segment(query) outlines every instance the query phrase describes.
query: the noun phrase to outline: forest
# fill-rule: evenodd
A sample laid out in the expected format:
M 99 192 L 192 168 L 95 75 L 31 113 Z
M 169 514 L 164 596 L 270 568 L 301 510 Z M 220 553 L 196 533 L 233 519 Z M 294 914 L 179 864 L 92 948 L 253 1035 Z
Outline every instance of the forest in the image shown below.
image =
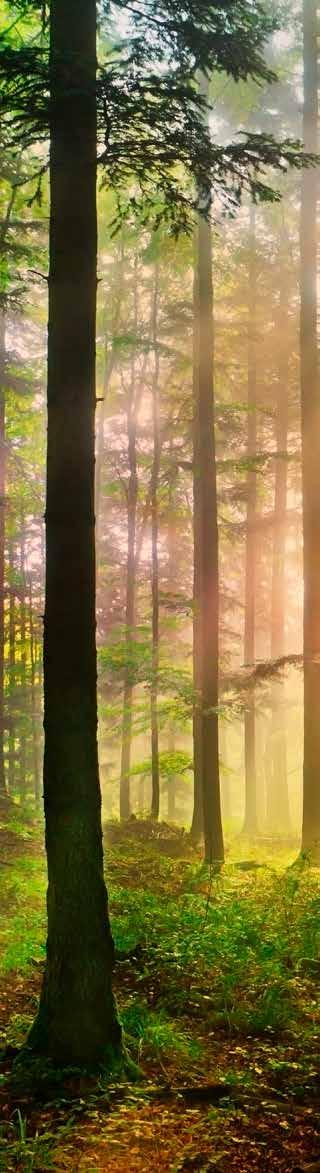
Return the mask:
M 320 379 L 319 186 L 320 2 L 308 0 L 0 0 L 0 1173 L 101 1173 L 309 1173 L 320 1172 L 320 872 Z

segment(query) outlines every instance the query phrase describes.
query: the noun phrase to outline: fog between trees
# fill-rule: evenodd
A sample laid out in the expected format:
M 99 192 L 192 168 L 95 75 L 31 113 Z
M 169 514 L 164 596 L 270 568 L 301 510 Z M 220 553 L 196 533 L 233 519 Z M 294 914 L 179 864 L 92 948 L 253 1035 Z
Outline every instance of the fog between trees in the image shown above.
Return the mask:
M 51 7 L 27 4 L 1 5 L 0 103 L 3 117 L 1 136 L 0 513 L 0 788 L 4 817 L 41 817 L 44 695 L 44 790 L 49 881 L 47 963 L 38 1014 L 28 1044 L 60 1061 L 95 1062 L 108 1047 L 120 1051 L 120 1031 L 111 985 L 113 950 L 103 877 L 100 790 L 104 820 L 144 820 L 154 838 L 158 820 L 184 829 L 212 869 L 219 869 L 236 843 L 279 845 L 318 864 L 320 836 L 319 738 L 320 424 L 318 401 L 318 8 L 314 0 L 294 5 L 203 5 L 203 13 L 188 2 L 183 21 L 177 5 L 100 5 L 52 0 Z

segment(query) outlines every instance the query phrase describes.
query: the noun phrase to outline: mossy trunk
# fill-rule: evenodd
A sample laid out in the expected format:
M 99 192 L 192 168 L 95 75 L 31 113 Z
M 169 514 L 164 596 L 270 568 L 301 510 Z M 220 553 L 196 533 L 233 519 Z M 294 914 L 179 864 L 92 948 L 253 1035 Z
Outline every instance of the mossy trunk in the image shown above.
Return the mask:
M 320 863 L 320 474 L 320 406 L 317 316 L 317 279 L 318 234 L 317 213 L 319 193 L 319 168 L 311 168 L 303 171 L 302 182 L 301 228 L 301 367 L 302 435 L 303 523 L 304 558 L 304 750 L 302 850 L 310 853 L 315 862 Z M 306 150 L 318 153 L 319 145 L 318 120 L 318 0 L 304 0 L 303 15 L 304 49 L 304 94 L 303 137 Z
M 29 1045 L 61 1064 L 95 1066 L 120 1049 L 120 1031 L 112 990 L 114 950 L 108 915 L 107 896 L 104 880 L 97 736 L 95 609 L 94 455 L 96 260 L 97 240 L 96 199 L 96 0 L 52 0 L 50 15 L 51 41 L 51 194 L 48 367 L 48 439 L 46 533 L 47 540 L 44 669 L 45 716 L 44 793 L 48 871 L 48 931 L 46 964 L 38 1016 L 29 1036 Z

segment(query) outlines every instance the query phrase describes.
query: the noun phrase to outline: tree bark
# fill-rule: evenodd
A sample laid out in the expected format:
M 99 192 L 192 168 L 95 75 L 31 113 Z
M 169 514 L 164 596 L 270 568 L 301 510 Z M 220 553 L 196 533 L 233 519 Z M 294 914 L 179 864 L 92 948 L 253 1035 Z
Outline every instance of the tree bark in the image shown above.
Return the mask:
M 247 481 L 247 519 L 246 542 L 245 595 L 245 614 L 244 659 L 247 665 L 253 666 L 255 662 L 255 622 L 256 600 L 256 534 L 255 529 L 257 502 L 257 479 L 255 467 L 248 470 Z M 247 452 L 248 460 L 252 461 L 256 457 L 257 435 L 257 420 L 256 413 L 257 391 L 256 352 L 256 309 L 257 287 L 255 219 L 255 207 L 251 204 L 250 217 L 248 324 L 248 431 Z M 245 711 L 245 811 L 243 833 L 249 835 L 255 835 L 257 830 L 256 758 L 255 747 L 255 703 L 254 690 L 250 690 Z
M 158 402 L 159 378 L 158 319 L 159 279 L 158 265 L 155 269 L 154 295 L 153 304 L 153 321 L 152 330 L 153 334 L 154 364 L 152 387 L 153 458 L 151 484 L 151 514 L 152 528 L 151 576 L 152 598 L 152 670 L 150 699 L 151 703 L 151 735 L 152 781 L 151 817 L 157 820 L 159 816 L 160 796 L 159 747 L 158 716 L 157 704 L 158 700 L 159 644 L 159 576 L 158 543 L 159 518 L 158 503 L 158 489 L 160 465 L 159 407 Z
M 200 558 L 199 585 L 200 661 L 199 673 L 200 693 L 202 801 L 204 826 L 205 858 L 209 864 L 220 864 L 224 858 L 220 792 L 218 716 L 219 684 L 219 585 L 217 499 L 215 445 L 213 367 L 214 356 L 213 345 L 213 293 L 212 270 L 212 242 L 210 225 L 203 216 L 199 216 L 197 232 L 196 293 L 195 302 L 199 309 L 195 327 L 198 353 L 195 386 L 198 396 L 195 415 L 198 432 L 198 481 L 199 537 L 198 554 Z
M 119 1050 L 121 1037 L 112 990 L 114 951 L 108 915 L 107 895 L 104 881 L 100 793 L 97 744 L 97 679 L 95 622 L 94 424 L 95 412 L 95 341 L 97 233 L 96 210 L 96 5 L 94 0 L 52 0 L 50 14 L 51 54 L 51 192 L 48 365 L 48 438 L 46 527 L 47 544 L 44 649 L 45 746 L 44 757 L 44 795 L 48 873 L 48 931 L 46 964 L 38 1016 L 29 1038 L 29 1045 L 61 1064 L 96 1066 Z
M 301 235 L 301 383 L 304 574 L 304 745 L 302 849 L 310 854 L 314 861 L 320 864 L 320 477 L 320 407 L 317 320 L 317 204 L 319 189 L 319 169 L 310 168 L 302 172 Z M 317 0 L 304 0 L 303 13 L 304 57 L 304 92 L 303 137 L 306 150 L 317 152 L 319 146 L 318 123 L 318 93 Z

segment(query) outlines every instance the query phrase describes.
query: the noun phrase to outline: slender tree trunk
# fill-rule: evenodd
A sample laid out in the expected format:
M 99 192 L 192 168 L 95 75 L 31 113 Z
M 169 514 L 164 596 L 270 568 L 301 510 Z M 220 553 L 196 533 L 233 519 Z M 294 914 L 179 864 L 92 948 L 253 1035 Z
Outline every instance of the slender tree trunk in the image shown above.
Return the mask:
M 194 273 L 193 307 L 194 323 L 193 348 L 193 399 L 194 407 L 193 430 L 193 684 L 195 697 L 193 709 L 193 753 L 194 795 L 193 816 L 191 830 L 191 836 L 194 842 L 198 842 L 203 832 L 203 797 L 202 774 L 202 737 L 201 692 L 202 653 L 201 644 L 201 593 L 200 589 L 201 575 L 201 501 L 199 409 L 199 293 L 198 270 L 198 238 L 196 238 Z
M 197 354 L 197 373 L 195 379 L 195 388 L 198 392 L 198 400 L 195 413 L 196 419 L 199 477 L 198 491 L 199 495 L 199 518 L 200 540 L 196 552 L 200 557 L 199 585 L 200 665 L 199 673 L 201 704 L 201 754 L 202 796 L 206 861 L 211 864 L 223 863 L 224 853 L 221 813 L 219 766 L 218 708 L 219 694 L 219 588 L 217 500 L 214 419 L 213 360 L 213 298 L 211 229 L 204 217 L 200 215 L 197 232 L 197 264 L 195 301 L 198 308 L 196 327 Z
M 231 816 L 230 778 L 228 772 L 222 774 L 222 782 L 221 791 L 223 820 L 227 822 L 230 820 Z M 227 760 L 227 739 L 226 735 L 225 722 L 221 720 L 220 735 L 220 753 L 222 766 L 227 770 L 228 763 Z
M 117 268 L 117 299 L 111 325 L 111 340 L 108 329 L 108 316 L 106 312 L 105 350 L 104 361 L 103 398 L 99 413 L 97 435 L 97 448 L 95 478 L 96 548 L 99 553 L 99 547 L 101 523 L 101 499 L 102 477 L 104 461 L 104 435 L 106 416 L 108 391 L 115 366 L 115 337 L 119 327 L 121 312 L 123 277 L 124 251 L 122 237 L 119 266 Z
M 315 862 L 320 863 L 320 476 L 320 408 L 317 324 L 317 205 L 319 190 L 319 169 L 311 168 L 302 172 L 301 239 L 301 367 L 302 435 L 303 515 L 304 564 L 304 727 L 303 815 L 302 850 L 310 852 Z M 319 147 L 318 122 L 318 91 L 317 0 L 304 0 L 303 13 L 304 53 L 304 93 L 303 138 L 307 150 L 317 152 Z
M 32 752 L 34 793 L 35 803 L 38 807 L 41 797 L 40 752 L 37 713 L 36 671 L 36 649 L 34 627 L 33 600 L 32 589 L 32 578 L 30 574 L 29 579 L 29 627 L 30 649 L 31 685 L 31 711 L 32 733 Z
M 133 355 L 131 367 L 131 376 L 128 396 L 127 423 L 129 482 L 127 494 L 127 557 L 126 580 L 126 662 L 124 682 L 122 735 L 120 780 L 120 818 L 127 819 L 130 814 L 130 777 L 133 707 L 133 690 L 131 656 L 135 617 L 136 573 L 136 524 L 138 488 L 136 441 L 137 437 L 136 369 L 135 354 Z M 136 257 L 134 279 L 134 332 L 136 336 L 138 321 L 137 288 L 137 259 Z
M 51 50 L 51 192 L 48 365 L 48 447 L 46 523 L 47 546 L 44 657 L 45 728 L 44 791 L 48 869 L 48 925 L 47 958 L 38 1017 L 30 1035 L 29 1044 L 61 1064 L 95 1066 L 120 1047 L 120 1032 L 111 985 L 114 955 L 104 878 L 97 742 L 97 677 L 95 624 L 95 586 L 94 463 L 96 259 L 97 243 L 96 195 L 96 0 L 52 0 L 50 12 Z
M 171 774 L 168 778 L 167 791 L 167 801 L 168 821 L 174 823 L 176 816 L 176 779 L 175 775 Z M 175 750 L 175 732 L 173 723 L 172 723 L 169 730 L 168 747 L 170 754 L 173 754 Z
M 139 779 L 138 792 L 138 811 L 140 815 L 143 815 L 145 807 L 145 778 L 142 774 Z
M 253 666 L 255 661 L 255 640 L 256 580 L 256 537 L 255 526 L 257 502 L 257 482 L 256 471 L 254 467 L 248 470 L 247 483 L 247 521 L 246 544 L 245 595 L 245 617 L 244 660 L 247 665 Z M 248 308 L 248 435 L 247 452 L 248 460 L 252 461 L 256 457 L 257 437 L 256 399 L 257 395 L 256 352 L 256 308 L 257 286 L 255 221 L 255 208 L 252 204 L 250 215 L 249 303 Z M 243 832 L 251 836 L 257 833 L 256 755 L 255 750 L 255 699 L 253 689 L 248 696 L 245 714 L 245 812 Z
M 15 638 L 16 634 L 15 619 L 15 601 L 14 578 L 14 555 L 12 538 L 10 536 L 9 541 L 8 559 L 9 561 L 9 707 L 9 747 L 8 770 L 8 782 L 9 794 L 13 793 L 15 785 L 15 735 L 16 713 L 16 678 L 15 674 L 16 644 Z
M 153 327 L 154 369 L 152 387 L 153 454 L 151 489 L 152 547 L 151 581 L 152 587 L 152 669 L 151 692 L 151 744 L 152 766 L 152 787 L 151 816 L 154 820 L 159 818 L 160 795 L 159 748 L 158 715 L 158 681 L 159 659 L 159 576 L 158 543 L 159 518 L 158 503 L 158 490 L 160 463 L 159 407 L 158 403 L 159 375 L 158 324 L 159 273 L 156 265 L 153 308 Z
M 5 363 L 6 329 L 5 314 L 3 308 L 0 308 L 0 799 L 6 797 L 7 792 L 5 770 L 4 740 L 5 736 L 5 715 L 4 708 L 5 704 L 4 691 L 4 661 L 5 639 L 5 483 L 6 479 L 5 458 L 5 390 L 4 385 Z
M 277 341 L 280 351 L 276 405 L 276 442 L 277 458 L 275 464 L 274 531 L 273 542 L 272 569 L 271 628 L 271 659 L 277 659 L 285 654 L 285 557 L 286 535 L 287 485 L 287 459 L 281 459 L 281 455 L 287 452 L 288 434 L 288 343 L 287 332 L 288 326 L 287 301 L 284 268 L 282 265 L 280 283 L 279 313 L 276 324 L 277 330 Z M 284 715 L 284 682 L 274 681 L 271 686 L 271 706 L 272 714 L 267 796 L 267 828 L 274 833 L 288 833 L 290 829 L 290 816 L 287 771 L 287 751 Z
M 20 570 L 20 641 L 21 645 L 20 678 L 20 729 L 19 762 L 19 788 L 21 799 L 24 800 L 26 796 L 27 784 L 27 735 L 28 713 L 27 688 L 27 650 L 26 627 L 26 590 L 25 567 L 25 522 L 23 514 L 21 520 Z

